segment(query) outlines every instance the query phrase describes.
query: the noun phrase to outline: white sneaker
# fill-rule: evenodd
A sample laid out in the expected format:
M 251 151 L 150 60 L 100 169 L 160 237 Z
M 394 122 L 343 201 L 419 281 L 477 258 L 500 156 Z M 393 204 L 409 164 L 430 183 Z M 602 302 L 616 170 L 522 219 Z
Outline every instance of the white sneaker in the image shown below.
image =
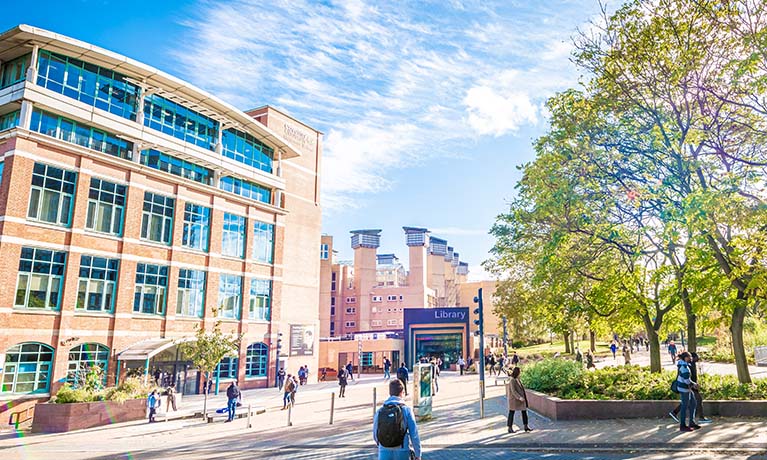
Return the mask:
M 675 422 L 679 423 L 679 419 L 678 418 L 673 412 L 669 412 L 668 414 Z

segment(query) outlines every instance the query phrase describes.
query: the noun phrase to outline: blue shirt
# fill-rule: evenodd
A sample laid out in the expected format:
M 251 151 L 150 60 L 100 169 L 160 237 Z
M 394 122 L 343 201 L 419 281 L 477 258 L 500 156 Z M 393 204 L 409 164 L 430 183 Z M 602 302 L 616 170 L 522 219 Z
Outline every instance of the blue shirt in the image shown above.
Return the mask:
M 377 436 L 378 420 L 379 408 L 374 418 L 373 429 L 373 437 L 378 447 L 379 451 L 378 460 L 409 460 L 409 453 L 411 443 L 416 456 L 421 458 L 421 444 L 414 415 L 412 409 L 406 405 L 402 398 L 394 396 L 390 396 L 383 404 L 400 404 L 402 409 L 403 415 L 407 423 L 408 428 L 404 441 L 404 447 L 394 448 L 389 448 L 381 446 L 378 441 Z
M 680 393 L 688 393 L 693 383 L 691 379 L 691 373 L 689 365 L 686 361 L 680 359 L 677 363 L 678 370 L 677 383 L 677 387 Z

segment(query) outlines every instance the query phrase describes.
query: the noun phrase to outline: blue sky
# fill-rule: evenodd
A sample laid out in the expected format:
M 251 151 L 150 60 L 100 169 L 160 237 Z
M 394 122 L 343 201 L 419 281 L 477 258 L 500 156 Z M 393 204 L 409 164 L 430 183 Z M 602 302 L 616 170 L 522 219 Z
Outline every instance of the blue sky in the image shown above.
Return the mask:
M 487 231 L 512 197 L 519 174 L 517 166 L 533 159 L 532 141 L 546 129 L 545 99 L 555 92 L 578 84 L 578 74 L 569 60 L 571 37 L 600 12 L 596 0 L 523 1 L 438 0 L 383 2 L 361 0 L 183 1 L 37 0 L 32 10 L 22 2 L 6 2 L 0 24 L 3 30 L 22 22 L 77 38 L 134 58 L 191 82 L 244 109 L 270 103 L 325 133 L 323 168 L 323 232 L 334 235 L 341 259 L 350 258 L 349 229 L 383 228 L 381 252 L 394 252 L 406 259 L 402 226 L 422 226 L 448 241 L 470 265 L 474 279 L 483 277 L 479 266 L 494 243 Z

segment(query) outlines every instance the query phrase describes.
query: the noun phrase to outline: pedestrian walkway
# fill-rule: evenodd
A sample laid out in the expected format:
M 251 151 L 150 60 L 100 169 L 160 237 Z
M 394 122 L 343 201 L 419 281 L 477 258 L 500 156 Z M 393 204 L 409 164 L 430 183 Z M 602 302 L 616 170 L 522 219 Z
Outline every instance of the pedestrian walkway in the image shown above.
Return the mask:
M 737 375 L 736 366 L 732 363 L 720 363 L 702 361 L 698 363 L 699 371 L 702 374 L 727 375 Z M 643 350 L 632 354 L 631 359 L 631 364 L 642 366 L 650 366 L 650 360 L 649 352 Z M 611 356 L 596 360 L 595 364 L 597 368 L 600 368 L 619 365 L 624 365 L 624 358 L 619 355 L 615 360 Z M 761 366 L 749 365 L 749 371 L 752 379 L 767 378 L 767 366 Z M 672 362 L 664 347 L 661 350 L 661 364 L 664 369 L 676 372 L 676 364 Z

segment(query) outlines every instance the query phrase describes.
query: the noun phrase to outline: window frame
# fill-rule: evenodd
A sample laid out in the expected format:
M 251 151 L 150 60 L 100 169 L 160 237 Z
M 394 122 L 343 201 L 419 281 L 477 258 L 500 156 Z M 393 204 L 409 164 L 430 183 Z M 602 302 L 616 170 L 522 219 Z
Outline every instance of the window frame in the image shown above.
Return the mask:
M 125 211 L 127 200 L 127 196 L 128 186 L 101 179 L 93 176 L 90 181 L 89 194 L 86 210 L 86 219 L 85 228 L 90 231 L 121 237 L 124 229 Z M 111 214 L 109 227 L 111 231 L 105 231 L 96 227 L 101 223 L 102 214 L 107 207 L 111 207 Z M 102 197 L 108 197 L 112 194 L 112 202 L 102 200 Z M 116 210 L 119 211 L 119 222 L 114 222 L 118 219 Z M 110 186 L 114 187 L 112 191 L 108 190 Z M 99 198 L 93 198 L 94 192 Z M 115 231 L 115 224 L 117 224 L 117 231 Z M 104 185 L 108 186 L 105 191 Z M 121 200 L 122 204 L 118 204 Z
M 3 364 L 2 381 L 0 381 L 0 394 L 37 394 L 50 392 L 51 379 L 55 360 L 55 349 L 49 345 L 39 342 L 21 342 L 12 346 L 5 351 L 5 359 Z M 33 386 L 33 391 L 15 391 L 19 383 L 18 378 L 23 363 L 28 366 L 32 362 L 36 363 L 34 370 L 26 370 L 21 374 L 33 374 L 34 378 L 32 382 Z M 22 360 L 22 354 L 31 354 L 34 352 L 24 351 L 24 347 L 29 345 L 35 345 L 38 347 L 36 352 L 37 356 L 37 361 Z M 40 359 L 45 354 L 50 354 L 50 361 L 41 361 Z M 42 388 L 38 388 L 40 383 L 44 381 L 46 385 Z M 42 371 L 41 367 L 47 365 L 47 371 Z M 10 390 L 6 392 L 6 385 L 10 383 Z M 5 382 L 10 375 L 12 377 L 10 382 Z M 19 355 L 16 360 L 12 359 L 15 354 Z M 9 367 L 13 367 L 13 371 L 9 371 Z M 13 350 L 18 347 L 18 352 Z M 20 382 L 23 384 L 30 382 Z M 44 375 L 45 379 L 41 379 Z
M 182 231 L 182 247 L 202 252 L 208 252 L 210 244 L 210 224 L 212 209 L 206 206 L 190 202 L 186 202 L 184 206 L 184 217 Z M 197 244 L 193 244 L 195 234 L 195 230 L 199 230 L 200 234 L 198 238 Z M 192 218 L 202 219 L 196 221 Z
M 216 318 L 237 320 L 241 319 L 243 287 L 243 277 L 239 275 L 224 274 L 220 274 L 219 278 L 218 295 L 218 299 L 216 313 Z M 229 308 L 224 308 L 230 298 L 234 298 L 234 304 Z M 231 311 L 231 315 L 222 313 Z M 233 291 L 236 285 L 237 291 Z
M 275 225 L 270 223 L 254 220 L 253 231 L 253 243 L 252 258 L 258 262 L 270 264 L 274 264 Z
M 246 355 L 245 378 L 266 378 L 268 374 L 269 362 L 268 364 L 269 348 L 264 342 L 257 342 L 249 345 L 246 350 Z
M 222 224 L 222 247 L 221 252 L 223 256 L 232 257 L 236 257 L 243 260 L 245 256 L 248 222 L 247 218 L 233 213 L 229 213 L 225 212 Z M 231 245 L 227 245 L 227 235 L 237 235 L 236 241 L 239 254 L 232 254 L 227 252 L 226 249 Z M 230 229 L 235 226 L 239 228 L 239 232 Z
M 43 311 L 57 311 L 61 306 L 68 254 L 64 251 L 56 251 L 49 249 L 25 246 L 21 248 L 17 278 L 16 288 L 14 292 L 14 308 L 19 309 L 25 309 Z M 38 277 L 47 276 L 46 283 L 45 299 L 43 307 L 33 307 L 29 306 L 31 296 L 33 280 L 36 273 Z M 58 288 L 55 305 L 51 307 L 51 300 L 52 288 L 54 284 L 50 280 L 58 280 Z M 24 297 L 24 304 L 19 304 L 18 302 L 22 276 L 25 276 Z M 32 271 L 43 264 L 49 264 L 48 273 L 38 272 Z M 25 251 L 32 250 L 31 258 L 24 256 Z M 62 262 L 54 260 L 59 256 L 63 258 Z M 54 274 L 54 269 L 60 269 L 60 274 Z M 44 253 L 50 253 L 50 260 L 44 260 L 48 258 Z M 23 270 L 28 265 L 30 270 Z
M 173 233 L 176 199 L 165 195 L 147 191 L 145 191 L 142 212 L 142 217 L 140 235 L 141 240 L 171 246 L 173 242 Z M 154 233 L 153 229 L 156 219 L 159 219 L 161 232 L 159 241 L 150 237 Z M 165 212 L 156 212 L 155 207 L 157 207 Z M 167 214 L 170 209 L 170 215 Z M 162 203 L 158 202 L 162 199 Z
M 201 318 L 204 316 L 207 281 L 207 272 L 203 270 L 187 269 L 181 268 L 179 272 L 177 287 L 176 316 L 192 318 Z M 185 300 L 191 300 L 187 305 L 180 304 Z M 200 283 L 201 285 L 196 288 L 192 285 Z M 190 314 L 193 307 L 194 313 Z
M 75 199 L 77 192 L 77 184 L 78 176 L 77 172 L 38 162 L 34 162 L 26 219 L 30 221 L 43 223 L 67 228 L 71 226 Z M 41 217 L 45 211 L 45 203 L 53 201 L 49 194 L 57 194 L 56 215 L 54 222 Z M 49 182 L 53 185 L 60 183 L 58 191 L 48 186 Z M 54 175 L 48 175 L 51 173 L 61 172 L 60 179 Z M 71 192 L 65 192 L 67 185 L 71 186 Z M 63 215 L 67 218 L 62 221 Z M 34 206 L 34 216 L 32 214 Z
M 81 254 L 78 276 L 78 292 L 75 302 L 75 311 L 93 313 L 110 313 L 114 311 L 119 277 L 119 259 Z M 90 288 L 92 281 L 94 285 L 98 282 L 103 284 L 101 295 L 102 295 L 101 308 L 96 310 L 89 309 L 89 298 L 93 293 Z M 98 266 L 94 267 L 94 259 L 105 260 L 104 267 Z M 85 282 L 85 293 L 83 297 L 83 302 L 81 305 L 81 286 Z M 94 270 L 97 274 L 104 272 L 104 278 L 93 278 Z M 109 297 L 108 289 L 111 284 L 111 299 L 108 306 L 106 304 Z M 83 271 L 87 269 L 90 272 L 88 277 L 83 277 Z M 87 261 L 89 268 L 84 268 Z M 110 272 L 114 278 L 109 279 Z
M 167 295 L 169 268 L 168 266 L 153 264 L 137 263 L 136 274 L 134 285 L 134 297 L 133 314 L 156 316 L 165 316 L 167 309 Z M 146 292 L 148 288 L 154 288 L 156 292 L 148 294 L 156 297 L 154 309 L 152 312 L 144 311 L 145 300 L 148 293 Z M 153 278 L 157 278 L 156 282 L 152 283 L 147 282 L 147 277 Z M 151 267 L 152 271 L 146 272 Z
M 254 321 L 261 321 L 266 322 L 271 321 L 272 286 L 272 280 L 265 279 L 253 278 L 250 283 L 248 319 Z M 261 301 L 263 305 L 256 305 L 257 301 Z M 260 312 L 263 314 L 258 314 Z

